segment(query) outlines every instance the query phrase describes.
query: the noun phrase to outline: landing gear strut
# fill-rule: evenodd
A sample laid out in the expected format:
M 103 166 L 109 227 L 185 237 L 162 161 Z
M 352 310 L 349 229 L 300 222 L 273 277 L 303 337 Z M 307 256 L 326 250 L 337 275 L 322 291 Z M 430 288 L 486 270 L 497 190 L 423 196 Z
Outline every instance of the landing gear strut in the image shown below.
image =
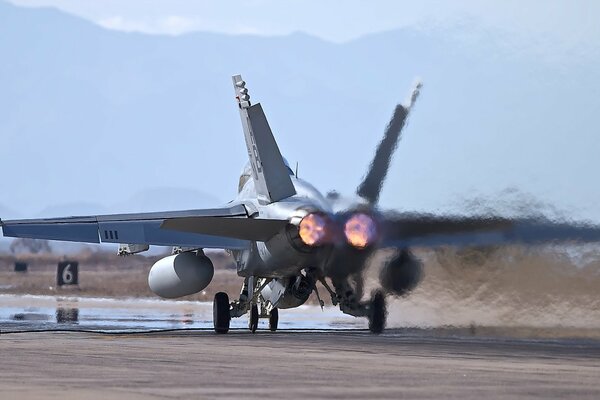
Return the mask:
M 278 310 L 277 308 L 273 308 L 270 313 L 269 318 L 269 330 L 274 333 L 277 329 L 278 325 Z
M 249 320 L 249 328 L 252 333 L 256 332 L 258 326 L 259 316 L 258 306 L 254 303 L 251 307 L 250 311 Z
M 213 305 L 213 317 L 214 329 L 216 333 L 220 334 L 224 334 L 228 332 L 231 320 L 229 298 L 227 294 L 223 292 L 219 292 L 215 294 Z
M 387 315 L 385 295 L 383 291 L 379 290 L 375 291 L 372 296 L 370 301 L 359 301 L 362 293 L 362 282 L 360 277 L 355 277 L 354 282 L 354 288 L 349 279 L 332 280 L 335 290 L 331 289 L 324 279 L 321 282 L 331 295 L 331 300 L 334 305 L 339 305 L 340 309 L 343 313 L 357 317 L 367 317 L 369 322 L 369 330 L 373 333 L 378 334 L 382 333 L 385 327 Z
M 385 327 L 387 312 L 386 307 L 385 296 L 382 291 L 378 290 L 373 295 L 369 305 L 369 313 L 368 317 L 369 321 L 369 330 L 373 333 L 378 334 L 382 333 Z

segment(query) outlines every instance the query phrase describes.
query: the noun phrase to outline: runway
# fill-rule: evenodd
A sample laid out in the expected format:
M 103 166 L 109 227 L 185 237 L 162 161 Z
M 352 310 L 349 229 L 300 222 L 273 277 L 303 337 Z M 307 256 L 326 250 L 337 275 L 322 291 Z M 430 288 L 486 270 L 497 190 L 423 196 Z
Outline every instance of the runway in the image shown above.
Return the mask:
M 139 331 L 169 329 L 213 329 L 213 315 L 212 302 L 179 301 L 135 298 L 127 299 L 80 297 L 70 295 L 53 296 L 0 294 L 0 331 L 52 329 L 75 329 L 111 331 Z M 322 310 L 318 306 L 305 305 L 297 308 L 281 312 L 279 327 L 283 329 L 363 329 L 367 327 L 366 319 L 359 319 L 343 314 L 335 307 L 326 307 Z M 236 318 L 231 321 L 232 328 L 247 328 L 247 318 Z M 267 329 L 267 321 L 260 319 L 259 329 Z
M 198 303 L 53 297 L 47 296 L 3 296 L 0 317 L 0 398 L 40 399 L 186 398 L 309 398 L 313 399 L 412 398 L 509 398 L 520 397 L 543 398 L 600 398 L 600 341 L 583 339 L 519 339 L 491 331 L 462 329 L 391 329 L 378 336 L 365 331 L 364 321 L 344 316 L 327 308 L 322 313 L 317 307 L 309 306 L 282 314 L 283 329 L 273 334 L 263 329 L 252 335 L 245 327 L 245 318 L 234 320 L 234 328 L 228 335 L 216 335 L 210 330 L 210 304 Z M 68 332 L 29 332 L 40 329 L 64 329 Z M 178 331 L 144 333 L 172 328 Z M 97 333 L 82 333 L 77 330 L 93 330 Z
M 285 332 L 252 334 L 236 330 L 232 334 L 220 336 L 209 332 L 102 335 L 77 333 L 30 333 L 1 335 L 0 392 L 3 398 L 59 398 L 63 399 L 158 398 L 327 398 L 331 399 L 366 398 L 505 398 L 526 397 L 549 398 L 599 398 L 600 346 L 597 342 L 498 340 L 458 337 L 427 337 L 408 335 L 393 331 L 377 337 L 366 332 Z

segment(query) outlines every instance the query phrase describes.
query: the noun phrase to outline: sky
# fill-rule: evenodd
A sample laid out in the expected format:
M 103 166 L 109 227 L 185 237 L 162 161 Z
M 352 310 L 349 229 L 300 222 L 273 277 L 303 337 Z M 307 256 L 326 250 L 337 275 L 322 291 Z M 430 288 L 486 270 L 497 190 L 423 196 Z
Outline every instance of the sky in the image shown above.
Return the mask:
M 52 6 L 87 19 L 111 29 L 149 33 L 175 35 L 193 31 L 203 31 L 236 34 L 282 35 L 300 31 L 334 42 L 343 42 L 373 33 L 405 27 L 453 26 L 468 21 L 474 22 L 484 28 L 496 29 L 514 35 L 525 41 L 536 40 L 554 42 L 558 47 L 567 46 L 572 47 L 597 43 L 600 38 L 600 26 L 597 22 L 600 11 L 600 2 L 593 0 L 560 1 L 556 0 L 452 0 L 397 1 L 393 0 L 372 1 L 350 0 L 343 1 L 320 0 L 250 0 L 240 1 L 136 0 L 9 0 L 14 4 L 25 6 Z
M 600 25 L 597 21 L 600 10 L 600 1 L 558 1 L 554 0 L 540 1 L 472 1 L 468 0 L 440 1 L 429 0 L 408 2 L 404 1 L 303 1 L 252 0 L 242 1 L 202 1 L 112 0 L 92 1 L 70 0 L 9 0 L 12 4 L 29 7 L 51 6 L 93 22 L 105 28 L 129 32 L 133 31 L 158 35 L 181 35 L 197 31 L 242 35 L 248 34 L 265 36 L 286 35 L 300 31 L 333 43 L 346 43 L 365 36 L 401 28 L 417 29 L 425 31 L 438 28 L 455 28 L 464 36 L 461 40 L 470 41 L 475 34 L 479 37 L 488 35 L 495 41 L 506 41 L 506 45 L 514 50 L 521 48 L 537 52 L 549 62 L 565 69 L 564 75 L 568 76 L 570 63 L 584 63 L 589 54 L 597 55 L 600 48 Z M 425 124 L 431 113 L 426 113 L 428 102 L 435 102 L 435 87 L 430 90 L 426 79 L 424 97 L 417 106 L 424 109 L 411 120 L 414 125 Z M 531 184 L 544 188 L 569 177 L 542 177 L 543 183 L 535 182 L 538 177 L 532 175 Z M 508 146 L 494 150 L 499 158 L 512 151 Z M 405 149 L 410 148 L 411 140 L 420 140 L 409 135 L 403 145 Z M 556 150 L 559 157 L 562 142 L 556 138 Z M 529 173 L 515 167 L 515 176 Z M 411 204 L 417 204 L 423 200 L 415 196 Z M 426 186 L 421 182 L 413 181 L 412 186 Z M 452 186 L 454 177 L 449 177 L 447 186 Z M 584 197 L 587 192 L 581 190 L 580 197 Z M 532 135 L 534 141 L 540 136 Z M 598 81 L 592 86 L 598 88 Z M 599 208 L 594 215 L 600 215 Z M 532 166 L 536 159 L 532 156 Z

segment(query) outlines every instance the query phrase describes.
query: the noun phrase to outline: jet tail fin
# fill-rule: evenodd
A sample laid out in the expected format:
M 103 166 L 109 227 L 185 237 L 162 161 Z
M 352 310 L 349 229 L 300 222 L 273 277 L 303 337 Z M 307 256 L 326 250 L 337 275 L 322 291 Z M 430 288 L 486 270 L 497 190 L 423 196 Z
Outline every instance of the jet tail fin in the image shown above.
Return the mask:
M 377 204 L 390 164 L 391 159 L 401 137 L 402 130 L 405 124 L 409 114 L 420 92 L 422 86 L 421 82 L 417 82 L 414 87 L 406 104 L 398 104 L 386 129 L 383 137 L 376 150 L 375 155 L 365 176 L 363 181 L 359 186 L 356 193 L 371 204 Z
M 275 202 L 297 194 L 291 180 L 289 171 L 280 152 L 260 103 L 251 105 L 245 83 L 239 74 L 232 77 L 240 112 L 241 120 L 255 184 L 259 199 L 269 202 Z

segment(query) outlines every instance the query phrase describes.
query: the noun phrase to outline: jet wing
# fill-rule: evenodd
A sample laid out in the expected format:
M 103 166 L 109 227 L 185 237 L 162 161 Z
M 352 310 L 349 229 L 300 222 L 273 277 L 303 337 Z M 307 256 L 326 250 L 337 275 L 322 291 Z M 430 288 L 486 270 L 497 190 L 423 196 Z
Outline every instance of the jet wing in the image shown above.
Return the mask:
M 288 220 L 259 219 L 247 218 L 223 218 L 207 216 L 168 219 L 163 222 L 161 226 L 164 229 L 168 229 L 176 231 L 200 234 L 207 234 L 230 237 L 243 240 L 254 241 L 267 241 L 277 233 L 282 231 L 288 223 Z
M 459 246 L 512 244 L 516 243 L 533 244 L 559 242 L 595 242 L 600 241 L 600 226 L 587 223 L 563 222 L 558 222 L 543 218 L 466 217 L 423 215 L 419 214 L 402 214 L 384 219 L 382 245 L 386 247 L 431 247 L 445 245 Z
M 277 233 L 275 225 L 280 226 L 285 221 L 279 221 L 279 224 L 250 218 L 242 203 L 231 207 L 168 212 L 161 212 L 56 218 L 0 221 L 4 236 L 93 243 L 115 243 L 233 249 L 247 249 L 250 245 L 250 241 L 268 238 Z

